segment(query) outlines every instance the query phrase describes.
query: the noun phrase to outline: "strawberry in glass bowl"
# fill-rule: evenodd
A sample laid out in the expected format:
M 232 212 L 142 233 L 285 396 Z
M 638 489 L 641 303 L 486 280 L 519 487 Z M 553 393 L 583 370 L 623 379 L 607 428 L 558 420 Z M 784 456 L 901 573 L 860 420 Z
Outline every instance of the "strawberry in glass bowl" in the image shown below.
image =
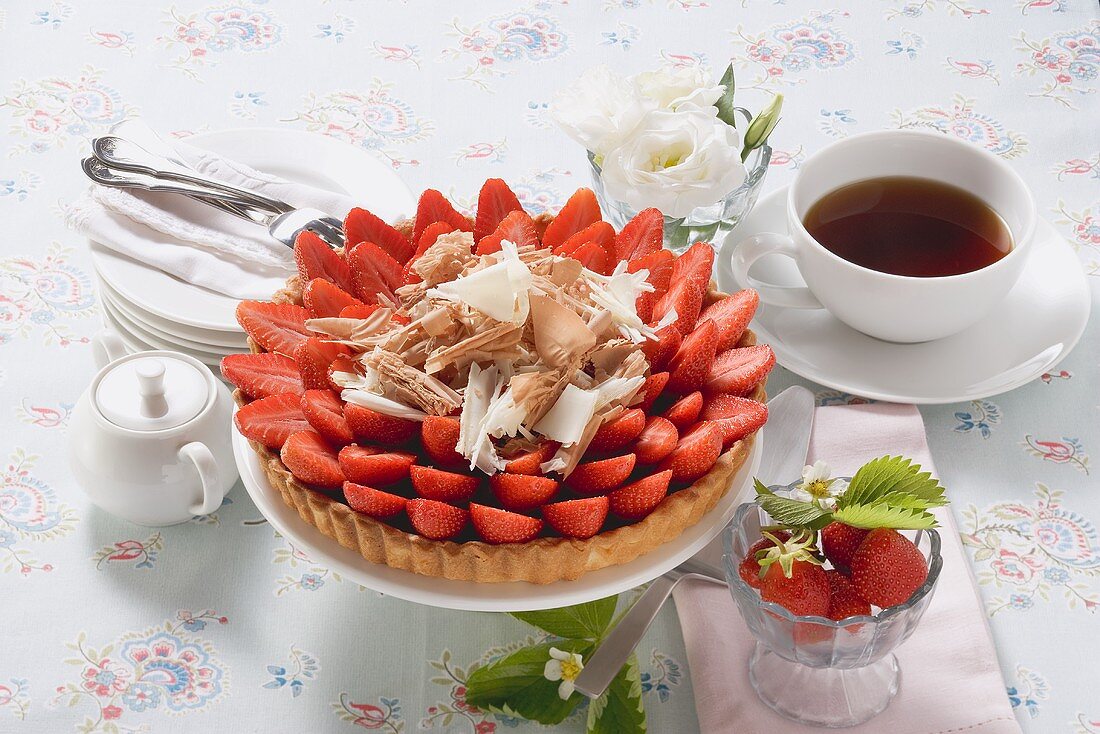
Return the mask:
M 868 721 L 886 708 L 900 688 L 900 667 L 892 651 L 912 634 L 929 604 L 941 570 L 940 541 L 930 509 L 945 504 L 942 487 L 918 466 L 900 458 L 883 457 L 868 463 L 849 480 L 846 492 L 830 500 L 799 501 L 800 483 L 768 489 L 757 483 L 758 501 L 741 505 L 724 537 L 726 579 L 742 616 L 757 642 L 748 664 L 750 681 L 761 700 L 780 715 L 811 726 L 849 727 Z

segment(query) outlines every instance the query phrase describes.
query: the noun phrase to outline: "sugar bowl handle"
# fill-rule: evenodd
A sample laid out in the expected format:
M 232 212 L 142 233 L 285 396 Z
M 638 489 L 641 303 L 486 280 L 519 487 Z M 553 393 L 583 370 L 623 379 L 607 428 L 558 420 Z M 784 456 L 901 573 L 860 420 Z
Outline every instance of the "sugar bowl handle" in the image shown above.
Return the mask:
M 200 442 L 191 442 L 180 448 L 178 454 L 181 459 L 190 460 L 197 469 L 200 479 L 202 491 L 201 501 L 188 508 L 193 515 L 206 515 L 215 511 L 221 506 L 224 496 L 221 486 L 219 471 L 216 460 L 208 447 Z

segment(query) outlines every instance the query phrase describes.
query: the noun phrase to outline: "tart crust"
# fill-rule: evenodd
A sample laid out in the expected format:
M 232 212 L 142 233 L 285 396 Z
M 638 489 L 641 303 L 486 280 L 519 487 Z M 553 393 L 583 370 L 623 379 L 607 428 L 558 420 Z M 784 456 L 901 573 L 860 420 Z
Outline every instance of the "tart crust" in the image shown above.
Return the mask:
M 270 483 L 277 488 L 285 504 L 295 509 L 302 519 L 347 548 L 357 551 L 366 560 L 422 575 L 486 583 L 521 581 L 539 584 L 575 579 L 587 572 L 626 563 L 681 535 L 710 511 L 729 490 L 732 478 L 746 461 L 756 437 L 755 431 L 726 450 L 708 473 L 690 485 L 668 495 L 653 512 L 640 521 L 607 531 L 585 540 L 562 538 L 539 538 L 528 543 L 495 545 L 479 541 L 432 541 L 356 512 L 346 505 L 296 481 L 278 455 L 254 440 L 250 442 Z M 287 287 L 274 295 L 272 301 L 301 304 L 301 283 L 296 275 L 288 280 Z M 755 333 L 747 329 L 737 346 L 749 346 L 756 343 Z M 760 383 L 750 397 L 762 402 L 766 399 L 765 386 Z M 711 288 L 706 300 L 708 304 L 725 295 Z M 233 395 L 240 406 L 249 401 L 238 389 Z M 255 353 L 262 350 L 250 339 L 250 347 Z

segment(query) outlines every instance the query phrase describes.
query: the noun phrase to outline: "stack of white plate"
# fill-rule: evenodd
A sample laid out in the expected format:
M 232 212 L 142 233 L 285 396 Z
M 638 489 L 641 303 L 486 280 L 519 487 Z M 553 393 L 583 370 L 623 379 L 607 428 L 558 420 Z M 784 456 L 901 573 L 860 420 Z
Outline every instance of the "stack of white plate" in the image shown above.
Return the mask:
M 235 319 L 236 299 L 187 283 L 148 265 L 127 257 L 93 241 L 89 250 L 99 281 L 105 322 L 118 333 L 130 351 L 169 350 L 185 353 L 216 369 L 223 355 L 248 351 L 245 334 Z M 416 200 L 391 167 L 373 157 L 367 150 L 326 136 L 296 130 L 240 129 L 195 135 L 187 141 L 271 174 L 351 195 L 384 219 L 391 220 L 415 210 Z

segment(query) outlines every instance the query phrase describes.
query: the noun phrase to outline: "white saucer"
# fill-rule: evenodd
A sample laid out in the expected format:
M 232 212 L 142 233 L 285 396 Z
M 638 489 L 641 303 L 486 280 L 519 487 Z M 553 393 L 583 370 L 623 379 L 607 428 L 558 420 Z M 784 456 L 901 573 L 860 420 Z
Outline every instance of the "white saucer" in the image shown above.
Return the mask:
M 295 130 L 253 128 L 231 130 L 195 135 L 187 141 L 272 174 L 350 194 L 383 219 L 390 220 L 414 212 L 415 198 L 389 165 L 381 162 L 364 149 L 318 134 Z M 206 330 L 240 332 L 235 318 L 237 299 L 198 287 L 124 256 L 96 243 L 91 243 L 92 258 L 97 272 L 123 300 L 174 323 Z
M 437 607 L 473 611 L 523 611 L 553 608 L 582 603 L 622 592 L 652 580 L 698 552 L 725 527 L 751 487 L 751 481 L 758 468 L 763 440 L 759 433 L 747 461 L 731 482 L 731 488 L 712 510 L 679 537 L 629 563 L 590 572 L 575 580 L 541 585 L 522 582 L 496 583 L 477 583 L 424 576 L 367 561 L 357 552 L 344 547 L 301 519 L 295 510 L 285 504 L 278 491 L 271 486 L 261 468 L 256 454 L 245 439 L 234 428 L 233 435 L 234 452 L 243 484 L 259 510 L 277 531 L 314 561 L 365 587 L 405 600 Z
M 796 310 L 761 305 L 752 324 L 760 341 L 770 344 L 782 366 L 807 379 L 844 392 L 885 401 L 924 404 L 956 403 L 1011 391 L 1048 371 L 1070 352 L 1083 334 L 1091 306 L 1086 278 L 1074 250 L 1046 220 L 1038 220 L 1035 246 L 1020 280 L 995 312 L 961 333 L 939 340 L 918 344 L 898 344 L 881 341 L 851 329 L 824 310 Z M 786 232 L 785 187 L 760 199 L 750 214 L 729 234 L 717 258 L 719 287 L 727 293 L 737 289 L 730 267 L 733 250 L 741 240 L 761 232 Z M 754 265 L 753 276 L 783 285 L 805 285 L 792 260 L 773 254 Z
M 168 350 L 182 353 L 193 357 L 209 367 L 214 372 L 216 376 L 220 376 L 220 356 L 206 356 L 188 351 L 175 346 L 153 344 L 145 341 L 127 328 L 105 305 L 102 310 L 104 324 L 119 336 L 129 354 L 146 351 Z
M 101 304 L 106 315 L 110 318 L 112 326 L 124 336 L 129 336 L 132 341 L 142 345 L 144 349 L 175 351 L 191 356 L 213 367 L 219 367 L 221 358 L 226 354 L 235 353 L 242 353 L 248 350 L 237 350 L 211 351 L 203 349 L 194 349 L 173 341 L 166 340 L 155 336 L 129 320 L 115 308 L 111 302 L 105 299 L 101 299 Z
M 140 310 L 133 304 L 125 300 L 100 278 L 98 285 L 101 299 L 110 303 L 122 315 L 153 335 L 166 341 L 177 342 L 186 347 L 214 352 L 224 350 L 248 350 L 247 338 L 243 330 L 238 333 L 209 330 L 202 330 L 191 327 L 182 328 L 156 316 Z M 171 324 L 171 330 L 164 327 Z
M 217 357 L 225 354 L 236 353 L 243 353 L 249 351 L 247 344 L 230 347 L 195 342 L 170 335 L 162 334 L 130 316 L 125 309 L 118 304 L 107 291 L 101 291 L 101 300 L 105 308 L 111 312 L 113 316 L 138 337 L 146 341 L 168 344 L 174 349 L 210 357 Z

